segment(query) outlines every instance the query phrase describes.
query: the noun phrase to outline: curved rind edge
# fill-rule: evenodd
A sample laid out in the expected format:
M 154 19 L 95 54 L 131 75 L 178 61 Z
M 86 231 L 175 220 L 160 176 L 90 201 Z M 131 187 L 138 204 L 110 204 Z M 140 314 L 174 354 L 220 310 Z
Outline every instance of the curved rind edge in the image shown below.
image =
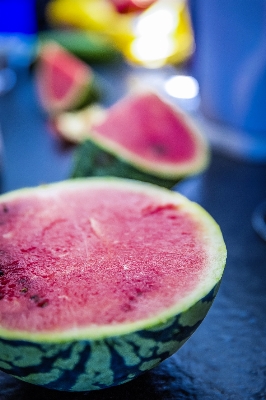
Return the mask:
M 66 391 L 86 391 L 102 389 L 122 384 L 131 380 L 154 367 L 173 354 L 185 343 L 198 327 L 208 312 L 217 293 L 220 284 L 220 280 L 208 294 L 187 310 L 154 327 L 141 330 L 123 335 L 115 336 L 97 340 L 75 340 L 62 343 L 42 343 L 18 340 L 12 340 L 0 339 L 0 369 L 5 372 L 19 379 L 29 383 L 52 389 Z
M 171 189 L 181 178 L 172 179 L 165 177 L 160 177 L 144 171 L 132 165 L 128 162 L 108 152 L 89 139 L 86 139 L 79 145 L 74 154 L 74 160 L 71 174 L 71 178 L 93 177 L 106 176 L 138 180 L 158 185 Z

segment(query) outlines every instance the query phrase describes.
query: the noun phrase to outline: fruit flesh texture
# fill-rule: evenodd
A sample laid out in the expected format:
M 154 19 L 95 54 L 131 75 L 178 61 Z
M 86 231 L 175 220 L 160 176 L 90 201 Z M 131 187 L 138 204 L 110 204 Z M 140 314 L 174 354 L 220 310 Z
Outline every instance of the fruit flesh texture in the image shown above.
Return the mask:
M 87 326 L 123 323 L 147 318 L 171 306 L 195 288 L 205 268 L 206 250 L 202 244 L 200 223 L 190 217 L 176 205 L 163 202 L 145 194 L 135 193 L 130 194 L 125 190 L 102 189 L 87 191 L 77 189 L 73 191 L 55 191 L 52 195 L 24 197 L 0 204 L 0 235 L 1 257 L 0 284 L 0 314 L 1 326 L 8 329 L 17 329 L 35 332 L 64 330 Z
M 194 137 L 185 122 L 181 114 L 177 116 L 177 111 L 164 102 L 160 97 L 153 93 L 148 93 L 141 96 L 134 96 L 114 105 L 109 111 L 106 119 L 94 128 L 95 136 L 98 140 L 102 137 L 120 145 L 124 148 L 148 161 L 174 164 L 178 162 L 185 162 L 194 158 L 197 150 Z

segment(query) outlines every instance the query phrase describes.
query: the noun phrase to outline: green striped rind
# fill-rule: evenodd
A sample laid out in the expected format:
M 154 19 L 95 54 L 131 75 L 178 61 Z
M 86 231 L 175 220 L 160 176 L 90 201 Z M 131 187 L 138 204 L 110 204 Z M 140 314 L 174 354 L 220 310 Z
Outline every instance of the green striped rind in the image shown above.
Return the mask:
M 150 174 L 135 167 L 124 160 L 100 147 L 99 145 L 89 139 L 85 139 L 78 147 L 75 154 L 73 170 L 71 176 L 72 178 L 76 178 L 96 176 L 100 177 L 109 176 L 132 179 L 140 181 L 147 182 L 171 189 L 181 178 L 169 179 Z
M 86 32 L 78 30 L 63 30 L 51 29 L 53 30 L 43 31 L 38 34 L 38 38 L 41 45 L 46 42 L 55 41 L 67 50 L 73 54 L 77 57 L 88 63 L 100 63 L 109 62 L 114 60 L 118 58 L 120 54 L 109 39 L 103 36 L 96 33 L 90 32 Z
M 76 340 L 61 342 L 53 342 L 51 334 L 47 336 L 47 341 L 39 342 L 16 340 L 0 339 L 0 369 L 7 373 L 27 382 L 53 389 L 68 391 L 81 391 L 96 390 L 121 384 L 131 380 L 145 371 L 151 369 L 178 350 L 194 332 L 206 315 L 215 297 L 219 287 L 220 280 L 209 293 L 187 310 L 161 323 L 149 328 L 117 336 L 112 336 L 97 340 Z

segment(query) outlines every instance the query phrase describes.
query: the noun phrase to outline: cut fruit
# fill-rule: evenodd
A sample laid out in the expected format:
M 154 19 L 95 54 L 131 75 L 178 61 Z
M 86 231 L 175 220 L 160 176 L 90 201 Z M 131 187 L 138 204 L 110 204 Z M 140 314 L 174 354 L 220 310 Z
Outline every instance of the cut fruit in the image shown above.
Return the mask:
M 85 178 L 57 183 L 35 188 L 19 190 L 0 196 L 0 239 L 1 243 L 0 300 L 0 369 L 27 382 L 59 390 L 80 391 L 100 389 L 126 382 L 153 367 L 176 351 L 186 341 L 199 325 L 208 311 L 217 292 L 225 266 L 226 250 L 220 229 L 210 215 L 199 206 L 177 193 L 152 185 L 130 180 L 106 178 Z
M 69 52 L 54 41 L 50 41 L 45 43 L 40 49 L 36 65 L 36 84 L 38 97 L 41 104 L 48 113 L 55 114 L 64 111 L 77 109 L 97 100 L 99 93 L 96 84 L 94 74 L 90 66 Z
M 92 126 L 88 123 L 86 110 L 79 115 L 79 125 L 76 121 L 79 136 L 83 125 L 84 135 L 81 136 L 88 139 L 77 149 L 72 177 L 109 175 L 146 181 L 170 188 L 183 177 L 201 172 L 206 168 L 209 162 L 209 150 L 208 145 L 204 137 L 186 114 L 163 99 L 154 92 L 145 92 L 132 94 L 122 99 L 105 112 L 105 118 L 99 124 Z M 71 125 L 64 124 L 63 135 L 70 131 L 74 137 L 75 123 Z

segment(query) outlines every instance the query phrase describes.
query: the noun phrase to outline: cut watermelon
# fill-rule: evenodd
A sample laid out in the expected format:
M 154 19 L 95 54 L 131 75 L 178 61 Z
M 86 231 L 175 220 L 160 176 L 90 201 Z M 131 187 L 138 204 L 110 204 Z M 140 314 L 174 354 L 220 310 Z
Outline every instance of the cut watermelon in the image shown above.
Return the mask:
M 0 297 L 0 369 L 24 381 L 59 390 L 80 391 L 100 389 L 126 382 L 157 364 L 175 352 L 197 328 L 209 309 L 218 289 L 224 268 L 226 256 L 225 245 L 219 228 L 212 218 L 199 206 L 175 192 L 155 186 L 130 180 L 85 178 L 28 189 L 23 189 L 0 196 L 0 234 L 1 248 Z
M 41 104 L 48 113 L 55 114 L 63 111 L 77 109 L 97 100 L 98 90 L 93 72 L 90 66 L 69 52 L 54 41 L 47 41 L 40 49 L 36 65 L 36 84 L 38 97 Z
M 78 115 L 80 120 L 76 120 L 76 124 L 69 125 L 63 121 L 63 115 L 57 124 L 61 129 L 65 136 L 70 129 L 73 137 L 76 126 L 80 136 L 88 138 L 77 151 L 73 173 L 73 177 L 112 175 L 127 178 L 132 178 L 158 184 L 170 188 L 183 177 L 201 172 L 207 167 L 209 160 L 209 149 L 204 137 L 194 125 L 188 116 L 155 93 L 151 92 L 144 92 L 130 95 L 121 100 L 106 111 L 104 120 L 93 126 L 87 122 L 87 111 Z M 83 128 L 84 134 L 80 135 Z

